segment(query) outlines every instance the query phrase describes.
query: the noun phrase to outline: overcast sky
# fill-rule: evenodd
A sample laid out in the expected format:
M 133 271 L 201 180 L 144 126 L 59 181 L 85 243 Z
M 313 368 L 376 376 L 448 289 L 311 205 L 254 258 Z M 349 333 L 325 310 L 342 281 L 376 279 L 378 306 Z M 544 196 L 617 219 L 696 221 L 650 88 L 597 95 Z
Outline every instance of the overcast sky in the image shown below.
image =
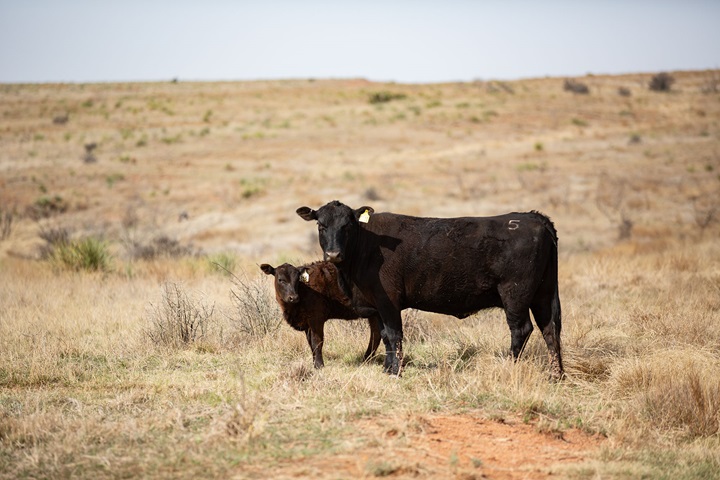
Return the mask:
M 0 0 L 0 82 L 70 82 L 179 80 L 240 80 L 297 78 L 338 78 L 361 77 L 380 81 L 423 82 L 534 77 L 720 68 L 720 0 L 606 0 L 602 1 L 568 0 L 525 1 L 513 0 L 361 0 L 262 0 L 258 1 L 228 0 Z

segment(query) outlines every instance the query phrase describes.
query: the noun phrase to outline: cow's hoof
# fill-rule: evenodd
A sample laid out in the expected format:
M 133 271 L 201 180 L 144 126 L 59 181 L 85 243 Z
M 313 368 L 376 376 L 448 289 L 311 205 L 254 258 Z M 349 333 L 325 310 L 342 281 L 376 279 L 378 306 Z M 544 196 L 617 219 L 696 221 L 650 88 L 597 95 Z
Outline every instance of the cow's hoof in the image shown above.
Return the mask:
M 385 373 L 392 376 L 400 377 L 402 369 L 401 370 L 399 362 L 395 361 L 396 362 L 392 362 L 392 364 L 384 366 L 383 371 Z

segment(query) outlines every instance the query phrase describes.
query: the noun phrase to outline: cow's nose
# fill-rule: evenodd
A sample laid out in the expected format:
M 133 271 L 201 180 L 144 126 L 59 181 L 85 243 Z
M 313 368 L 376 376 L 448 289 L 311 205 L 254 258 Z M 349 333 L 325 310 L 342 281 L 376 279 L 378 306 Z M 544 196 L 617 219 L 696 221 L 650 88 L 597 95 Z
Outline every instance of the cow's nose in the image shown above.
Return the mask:
M 299 300 L 299 296 L 295 294 L 291 294 L 293 295 L 289 295 L 287 301 L 290 303 L 297 303 Z
M 337 263 L 341 261 L 342 261 L 342 256 L 339 251 L 328 251 L 326 252 L 325 253 L 325 258 L 332 263 Z

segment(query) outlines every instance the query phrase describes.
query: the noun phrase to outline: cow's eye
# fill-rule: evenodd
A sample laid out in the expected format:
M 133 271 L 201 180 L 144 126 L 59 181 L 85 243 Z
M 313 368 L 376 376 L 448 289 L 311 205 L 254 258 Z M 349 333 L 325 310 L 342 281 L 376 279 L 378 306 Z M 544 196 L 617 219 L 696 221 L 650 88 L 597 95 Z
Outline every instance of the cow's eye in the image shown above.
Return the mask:
M 324 231 L 326 230 L 326 226 L 322 225 L 323 224 L 318 223 L 318 230 L 320 231 Z

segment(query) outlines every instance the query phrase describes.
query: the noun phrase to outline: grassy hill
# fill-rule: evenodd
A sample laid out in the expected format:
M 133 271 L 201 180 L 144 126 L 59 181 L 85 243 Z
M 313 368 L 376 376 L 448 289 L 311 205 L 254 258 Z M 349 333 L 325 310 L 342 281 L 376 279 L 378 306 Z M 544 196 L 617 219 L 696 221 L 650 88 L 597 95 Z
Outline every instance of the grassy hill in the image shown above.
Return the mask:
M 651 74 L 582 77 L 589 94 L 572 93 L 559 78 L 418 85 L 373 83 L 361 79 L 196 83 L 0 85 L 0 478 L 73 477 L 369 477 L 458 478 L 628 477 L 717 478 L 720 465 L 720 122 L 719 72 L 674 72 L 671 91 L 650 91 Z M 293 213 L 300 205 L 318 207 L 336 198 L 350 205 L 421 216 L 479 216 L 535 209 L 552 217 L 560 237 L 560 288 L 567 381 L 548 383 L 544 344 L 536 332 L 519 364 L 508 359 L 509 333 L 501 311 L 486 311 L 465 320 L 406 310 L 405 315 L 407 370 L 400 381 L 381 374 L 382 357 L 367 366 L 359 362 L 369 333 L 365 321 L 327 323 L 324 371 L 314 371 L 305 337 L 281 322 L 270 281 L 257 267 L 260 263 L 305 262 L 320 258 L 316 229 Z M 191 335 L 179 336 L 174 329 L 189 318 Z

